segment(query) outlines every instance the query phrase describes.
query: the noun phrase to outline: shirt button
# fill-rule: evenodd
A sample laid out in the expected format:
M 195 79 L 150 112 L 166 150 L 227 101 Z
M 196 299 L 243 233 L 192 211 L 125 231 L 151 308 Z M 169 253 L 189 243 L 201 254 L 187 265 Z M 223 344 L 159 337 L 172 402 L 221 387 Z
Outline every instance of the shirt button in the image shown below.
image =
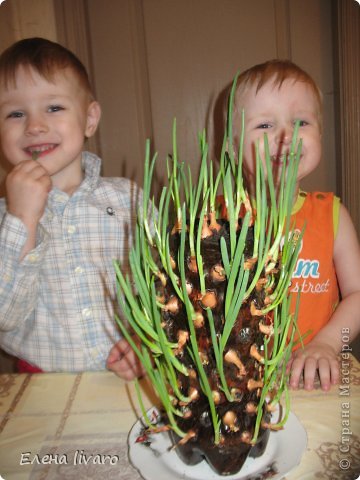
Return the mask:
M 90 352 L 91 355 L 93 359 L 98 359 L 100 355 L 99 356 L 99 352 L 98 348 L 92 348 Z
M 10 274 L 5 274 L 3 278 L 3 280 L 7 283 L 9 283 L 12 279 L 12 275 Z
M 37 261 L 38 257 L 38 255 L 34 253 L 35 254 L 29 254 L 28 259 L 31 263 L 33 263 Z
M 55 196 L 55 200 L 59 202 L 63 202 L 67 201 L 67 197 L 63 195 L 59 195 L 61 194 Z
M 83 268 L 81 266 L 77 266 L 75 269 L 75 273 L 78 274 L 84 273 L 83 272 Z
M 69 225 L 67 230 L 69 234 L 71 234 L 75 233 L 76 229 L 77 228 L 73 225 Z
M 82 310 L 82 314 L 83 318 L 87 318 L 91 317 L 91 309 L 89 308 L 85 308 Z

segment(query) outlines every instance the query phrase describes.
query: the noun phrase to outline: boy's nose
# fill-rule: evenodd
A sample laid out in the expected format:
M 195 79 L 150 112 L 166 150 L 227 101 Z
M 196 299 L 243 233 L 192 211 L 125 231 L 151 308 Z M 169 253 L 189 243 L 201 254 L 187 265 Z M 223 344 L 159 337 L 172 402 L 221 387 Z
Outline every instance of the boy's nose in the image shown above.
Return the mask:
M 48 127 L 46 122 L 41 116 L 35 115 L 37 116 L 29 116 L 27 121 L 26 128 L 26 135 L 37 135 L 48 131 Z
M 276 140 L 278 144 L 284 144 L 286 145 L 291 143 L 292 137 L 292 128 L 286 128 L 282 129 L 277 133 Z

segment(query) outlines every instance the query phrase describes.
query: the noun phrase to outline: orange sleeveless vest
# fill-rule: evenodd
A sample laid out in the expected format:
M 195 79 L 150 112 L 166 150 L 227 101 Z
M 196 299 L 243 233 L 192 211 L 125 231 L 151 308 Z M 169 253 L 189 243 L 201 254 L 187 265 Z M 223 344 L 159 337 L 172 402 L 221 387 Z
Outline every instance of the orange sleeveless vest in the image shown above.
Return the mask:
M 298 260 L 294 270 L 290 290 L 292 297 L 292 305 L 291 312 L 295 311 L 297 292 L 301 289 L 300 305 L 298 315 L 297 324 L 300 335 L 308 334 L 302 341 L 306 344 L 326 325 L 333 313 L 339 301 L 339 292 L 333 259 L 334 239 L 338 221 L 339 205 L 339 199 L 332 193 L 315 192 L 309 193 L 301 191 L 292 212 L 291 223 L 300 233 L 305 223 L 306 225 Z M 226 218 L 226 209 L 223 196 L 219 196 L 217 200 L 220 207 L 222 216 Z M 296 340 L 299 335 L 294 335 Z
M 300 192 L 299 199 L 295 206 L 291 220 L 295 222 L 295 228 L 301 230 L 306 221 L 306 225 L 298 260 L 294 270 L 290 290 L 292 297 L 292 308 L 295 309 L 297 293 L 301 288 L 300 306 L 298 318 L 298 327 L 302 335 L 309 332 L 304 341 L 306 345 L 328 322 L 339 301 L 339 293 L 333 258 L 335 232 L 334 223 L 337 224 L 338 216 L 339 199 L 331 193 L 316 192 L 310 193 Z

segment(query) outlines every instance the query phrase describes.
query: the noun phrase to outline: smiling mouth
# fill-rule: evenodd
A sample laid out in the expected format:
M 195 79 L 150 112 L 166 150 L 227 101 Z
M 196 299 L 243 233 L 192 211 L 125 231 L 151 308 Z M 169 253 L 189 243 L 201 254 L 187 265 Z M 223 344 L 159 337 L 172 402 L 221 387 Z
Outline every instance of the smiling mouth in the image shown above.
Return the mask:
M 287 156 L 283 155 L 282 156 L 274 155 L 272 156 L 271 157 L 271 163 L 276 166 L 280 166 L 284 164 L 285 157 L 286 158 L 287 158 L 286 162 L 288 159 Z
M 53 151 L 57 146 L 57 144 L 45 144 L 41 145 L 35 145 L 27 147 L 24 149 L 26 153 L 30 154 L 33 159 L 35 160 L 39 158 L 39 157 L 47 154 Z
M 271 163 L 276 166 L 282 166 L 285 161 L 287 165 L 288 164 L 290 160 L 290 154 L 285 154 L 281 155 L 271 155 L 270 160 L 271 158 Z

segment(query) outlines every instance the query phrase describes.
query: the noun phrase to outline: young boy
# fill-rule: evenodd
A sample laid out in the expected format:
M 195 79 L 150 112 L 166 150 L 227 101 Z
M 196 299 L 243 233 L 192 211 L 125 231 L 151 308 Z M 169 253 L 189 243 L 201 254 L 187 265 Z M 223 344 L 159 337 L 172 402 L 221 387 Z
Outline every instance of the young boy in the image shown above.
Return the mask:
M 296 65 L 288 61 L 273 60 L 253 67 L 238 76 L 232 129 L 240 135 L 241 115 L 245 110 L 244 174 L 250 194 L 254 190 L 255 170 L 255 144 L 259 141 L 260 153 L 264 159 L 264 131 L 268 135 L 275 183 L 279 180 L 283 159 L 289 152 L 295 121 L 300 120 L 299 136 L 302 140 L 302 151 L 298 173 L 292 220 L 296 220 L 295 228 L 301 230 L 306 220 L 306 229 L 290 289 L 295 297 L 301 288 L 301 296 L 298 326 L 302 335 L 307 334 L 304 339 L 305 349 L 299 348 L 295 351 L 289 364 L 291 387 L 297 388 L 302 375 L 305 389 L 311 390 L 318 370 L 322 389 L 327 390 L 339 381 L 339 368 L 338 355 L 342 347 L 342 330 L 348 331 L 352 341 L 360 331 L 360 253 L 358 239 L 348 212 L 333 194 L 320 192 L 306 193 L 300 189 L 300 181 L 314 170 L 319 163 L 322 155 L 322 95 L 312 78 Z M 117 374 L 126 379 L 134 378 L 135 355 L 123 339 L 115 348 L 128 355 L 116 363 Z
M 119 360 L 118 350 L 114 345 L 120 338 L 119 331 L 114 319 L 115 291 L 114 258 L 126 263 L 131 244 L 139 193 L 134 184 L 123 178 L 100 178 L 101 161 L 96 155 L 83 151 L 84 141 L 96 132 L 101 113 L 100 106 L 94 99 L 85 68 L 72 53 L 60 45 L 41 38 L 32 38 L 19 41 L 5 51 L 0 58 L 0 141 L 3 154 L 12 167 L 6 179 L 6 199 L 0 199 L 0 347 L 23 361 L 24 368 L 47 371 L 77 371 L 110 368 Z
M 273 60 L 253 67 L 241 74 L 238 79 L 234 103 L 234 133 L 241 123 L 241 111 L 245 111 L 244 162 L 244 173 L 250 193 L 254 189 L 255 169 L 255 144 L 259 142 L 261 155 L 264 159 L 264 131 L 268 138 L 275 182 L 279 179 L 284 156 L 288 155 L 295 122 L 300 121 L 299 136 L 302 140 L 302 150 L 297 178 L 297 194 L 294 203 L 292 219 L 296 221 L 295 228 L 301 230 L 306 220 L 306 229 L 290 289 L 294 296 L 301 289 L 300 309 L 298 323 L 301 334 L 310 333 L 304 338 L 305 348 L 295 349 L 289 365 L 291 386 L 296 388 L 303 373 L 305 390 L 313 389 L 315 376 L 318 370 L 322 389 L 327 390 L 339 380 L 339 364 L 337 356 L 342 348 L 342 329 L 346 329 L 353 341 L 360 329 L 360 250 L 355 230 L 347 210 L 333 194 L 320 192 L 306 193 L 300 189 L 300 182 L 316 168 L 322 157 L 322 95 L 312 78 L 296 65 L 289 61 Z

